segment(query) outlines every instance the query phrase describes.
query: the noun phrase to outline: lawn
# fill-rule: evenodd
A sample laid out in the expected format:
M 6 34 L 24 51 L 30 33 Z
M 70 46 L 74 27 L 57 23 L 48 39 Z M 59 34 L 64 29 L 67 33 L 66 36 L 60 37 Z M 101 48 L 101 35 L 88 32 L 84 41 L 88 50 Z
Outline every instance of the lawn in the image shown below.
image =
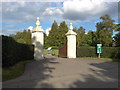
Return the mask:
M 26 61 L 22 61 L 18 63 L 11 67 L 7 68 L 3 68 L 2 71 L 2 81 L 4 81 L 12 79 L 18 77 L 24 73 L 25 65 L 26 64 L 30 62 L 36 61 L 34 60 L 28 60 Z M 51 52 L 51 54 L 55 54 L 53 55 L 58 56 L 58 50 L 56 49 L 52 49 Z M 44 53 L 46 56 L 47 53 L 47 49 L 44 49 Z
M 24 73 L 25 65 L 26 64 L 34 61 L 36 60 L 29 60 L 25 61 L 22 61 L 18 63 L 11 67 L 7 68 L 3 68 L 2 71 L 2 81 L 4 81 L 12 79 L 18 77 Z

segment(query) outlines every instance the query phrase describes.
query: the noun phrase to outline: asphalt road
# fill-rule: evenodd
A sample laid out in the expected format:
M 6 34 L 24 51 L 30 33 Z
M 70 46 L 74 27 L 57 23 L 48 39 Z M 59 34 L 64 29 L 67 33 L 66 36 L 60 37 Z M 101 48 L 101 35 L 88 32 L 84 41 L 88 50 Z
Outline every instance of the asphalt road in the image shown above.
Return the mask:
M 118 88 L 118 63 L 116 62 L 107 61 L 95 60 L 90 60 L 74 59 L 60 58 L 48 55 L 47 55 L 45 59 L 40 61 L 36 61 L 31 63 L 28 63 L 26 66 L 25 71 L 23 75 L 15 79 L 9 80 L 2 83 L 3 86 L 1 87 L 6 88 Z

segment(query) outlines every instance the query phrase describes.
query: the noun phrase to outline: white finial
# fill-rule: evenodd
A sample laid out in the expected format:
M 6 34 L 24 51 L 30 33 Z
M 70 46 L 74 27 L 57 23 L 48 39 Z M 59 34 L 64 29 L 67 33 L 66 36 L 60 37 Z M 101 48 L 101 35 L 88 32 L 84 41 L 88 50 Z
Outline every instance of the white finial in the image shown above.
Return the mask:
M 37 17 L 36 24 L 36 26 L 40 26 L 40 19 L 41 18 Z
M 37 21 L 38 20 L 41 18 L 37 17 Z
M 73 27 L 71 22 L 70 25 L 70 30 L 73 30 Z

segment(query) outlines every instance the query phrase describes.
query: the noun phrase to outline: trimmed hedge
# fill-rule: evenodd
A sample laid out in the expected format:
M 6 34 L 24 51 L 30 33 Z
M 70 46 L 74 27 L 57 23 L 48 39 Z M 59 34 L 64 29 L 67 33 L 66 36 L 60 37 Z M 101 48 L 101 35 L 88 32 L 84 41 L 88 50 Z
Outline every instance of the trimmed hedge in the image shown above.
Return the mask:
M 34 46 L 33 45 L 21 44 L 16 42 L 13 38 L 6 36 L 2 36 L 2 67 L 7 67 L 12 66 L 17 63 L 17 62 L 26 60 L 31 59 L 35 58 L 34 57 Z
M 97 48 L 95 47 L 80 47 L 78 48 L 77 49 L 77 57 L 98 57 L 98 55 L 96 51 L 97 51 Z M 120 58 L 119 52 L 118 51 L 119 47 L 103 47 L 102 49 L 101 58 Z

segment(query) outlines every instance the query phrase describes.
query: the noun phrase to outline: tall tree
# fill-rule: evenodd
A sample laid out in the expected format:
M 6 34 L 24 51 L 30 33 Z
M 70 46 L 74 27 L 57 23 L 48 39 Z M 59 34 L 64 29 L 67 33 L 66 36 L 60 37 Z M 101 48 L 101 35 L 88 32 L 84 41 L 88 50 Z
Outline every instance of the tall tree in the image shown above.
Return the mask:
M 120 46 L 120 24 L 117 24 L 116 27 L 115 31 L 119 32 L 114 36 L 115 44 L 116 46 Z
M 64 21 L 60 23 L 59 30 L 59 35 L 60 47 L 63 46 L 66 41 L 66 35 L 65 35 L 68 31 L 68 27 L 65 21 Z
M 97 42 L 103 44 L 103 46 L 111 46 L 112 42 L 112 37 L 113 31 L 115 28 L 115 24 L 114 23 L 115 21 L 111 19 L 109 15 L 107 14 L 104 15 L 99 18 L 102 20 L 102 21 L 96 24 L 96 28 L 97 28 L 96 32 L 97 36 Z
M 83 41 L 84 43 L 85 34 L 85 30 L 82 26 L 78 28 L 77 33 L 77 47 L 83 46 L 84 45 Z
M 58 36 L 59 32 L 58 29 L 58 25 L 56 21 L 54 20 L 53 24 L 52 25 L 51 29 L 49 33 L 49 36 L 47 37 L 48 41 L 47 43 L 49 47 L 57 48 L 59 45 L 58 40 Z
M 97 42 L 96 43 L 96 39 L 97 41 L 96 32 L 91 30 L 87 33 L 88 37 L 87 42 L 89 46 L 95 46 Z
M 56 21 L 54 21 L 52 25 L 52 27 L 50 31 L 49 36 L 47 38 L 47 43 L 48 45 L 47 46 L 55 48 L 60 48 L 58 47 L 64 46 L 62 45 L 66 42 L 66 38 L 65 34 L 67 33 L 68 29 L 68 27 L 65 21 L 61 22 L 59 27 Z
M 48 40 L 49 40 L 47 35 L 44 33 L 44 48 L 48 48 L 49 47 Z

